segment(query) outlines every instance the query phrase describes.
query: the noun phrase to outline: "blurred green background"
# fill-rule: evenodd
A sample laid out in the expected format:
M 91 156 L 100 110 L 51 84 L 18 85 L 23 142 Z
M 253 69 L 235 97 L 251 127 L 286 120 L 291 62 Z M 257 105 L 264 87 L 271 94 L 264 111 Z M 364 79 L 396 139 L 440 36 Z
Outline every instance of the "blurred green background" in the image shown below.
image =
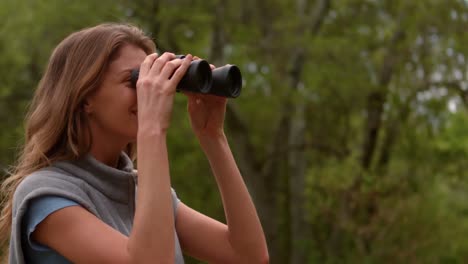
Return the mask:
M 149 1 L 141 0 L 1 0 L 0 6 L 0 165 L 2 171 L 12 164 L 22 139 L 24 114 L 52 50 L 64 37 L 76 30 L 103 22 L 128 22 L 140 26 L 153 37 L 160 51 L 196 54 L 219 66 L 228 63 L 239 65 L 245 82 L 239 99 L 230 100 L 225 127 L 239 166 L 253 196 L 267 236 L 272 263 L 468 263 L 468 84 L 467 80 L 468 40 L 468 1 L 460 0 L 227 0 L 222 1 L 182 0 Z M 224 215 L 219 195 L 207 161 L 190 129 L 184 96 L 177 95 L 169 137 L 172 183 L 182 201 L 209 216 L 223 220 Z M 199 263 L 188 258 L 186 263 Z

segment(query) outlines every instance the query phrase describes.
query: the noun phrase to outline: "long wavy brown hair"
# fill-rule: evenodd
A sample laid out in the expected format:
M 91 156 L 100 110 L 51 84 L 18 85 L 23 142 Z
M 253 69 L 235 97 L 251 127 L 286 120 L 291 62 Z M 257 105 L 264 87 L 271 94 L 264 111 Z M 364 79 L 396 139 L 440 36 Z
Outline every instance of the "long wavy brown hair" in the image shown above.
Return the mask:
M 9 177 L 1 184 L 2 204 L 2 210 L 0 216 L 0 254 L 7 255 L 7 246 L 11 230 L 12 218 L 12 202 L 14 192 L 23 179 L 35 171 L 47 166 L 56 161 L 63 160 L 77 159 L 88 152 L 91 146 L 90 133 L 86 113 L 82 111 L 84 100 L 99 87 L 110 63 L 117 56 L 119 48 L 126 44 L 131 44 L 141 48 L 148 54 L 155 52 L 155 43 L 142 30 L 132 25 L 124 24 L 107 23 L 90 28 L 83 29 L 68 36 L 56 47 L 50 58 L 45 72 L 36 90 L 25 119 L 25 138 L 15 165 L 9 171 Z M 130 143 L 125 150 L 130 157 L 135 161 L 136 151 L 136 143 Z

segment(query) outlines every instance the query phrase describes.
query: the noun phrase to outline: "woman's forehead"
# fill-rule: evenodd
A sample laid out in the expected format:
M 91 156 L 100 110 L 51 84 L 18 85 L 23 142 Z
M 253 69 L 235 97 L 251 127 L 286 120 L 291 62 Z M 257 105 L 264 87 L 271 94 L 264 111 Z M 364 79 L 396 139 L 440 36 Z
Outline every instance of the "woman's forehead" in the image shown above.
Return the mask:
M 110 65 L 110 70 L 114 72 L 119 72 L 134 68 L 138 68 L 143 61 L 147 55 L 142 49 L 136 46 L 127 44 L 122 47 L 119 51 L 115 60 L 112 61 Z

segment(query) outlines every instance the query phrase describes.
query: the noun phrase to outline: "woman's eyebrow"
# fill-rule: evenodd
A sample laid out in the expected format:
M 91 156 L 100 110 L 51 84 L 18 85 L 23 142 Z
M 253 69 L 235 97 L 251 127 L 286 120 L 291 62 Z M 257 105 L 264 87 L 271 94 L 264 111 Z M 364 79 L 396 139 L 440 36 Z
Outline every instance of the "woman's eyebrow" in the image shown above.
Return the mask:
M 122 70 L 119 72 L 118 73 L 119 75 L 131 73 L 131 70 L 132 72 L 133 68 L 127 68 L 123 70 Z
M 119 80 L 125 80 L 129 78 L 130 78 L 131 74 L 132 68 L 128 68 L 120 71 L 115 75 L 118 79 Z

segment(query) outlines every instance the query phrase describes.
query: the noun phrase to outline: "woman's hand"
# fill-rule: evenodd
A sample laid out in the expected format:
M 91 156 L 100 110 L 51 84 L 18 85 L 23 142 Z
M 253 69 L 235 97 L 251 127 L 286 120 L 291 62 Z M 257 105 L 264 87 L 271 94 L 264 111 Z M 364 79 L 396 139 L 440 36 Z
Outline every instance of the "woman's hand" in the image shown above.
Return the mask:
M 201 94 L 189 92 L 183 92 L 188 98 L 188 109 L 191 125 L 194 132 L 199 139 L 214 138 L 220 136 L 224 136 L 224 127 L 223 129 L 227 102 L 226 98 L 208 94 Z M 215 65 L 210 65 L 212 70 L 215 69 Z M 193 59 L 200 59 L 196 55 Z
M 159 57 L 156 53 L 147 56 L 141 65 L 139 76 L 136 86 L 137 91 L 138 111 L 138 132 L 161 133 L 165 133 L 169 127 L 171 114 L 173 105 L 173 99 L 177 85 L 187 70 L 192 60 L 192 56 L 188 55 L 183 59 L 174 59 L 177 57 L 172 53 L 165 53 Z

